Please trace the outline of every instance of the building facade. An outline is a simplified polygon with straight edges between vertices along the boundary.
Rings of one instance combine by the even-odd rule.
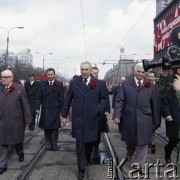
[[[162,13],[162,9],[163,11],[172,0],[156,0],[156,15],[158,15],[161,11]]]
[[[128,77],[134,73],[134,67],[137,62],[136,62],[132,59],[123,59],[119,60],[119,63],[115,64],[112,69],[111,69],[107,72],[106,73],[104,78],[106,82],[106,83],[115,85],[119,83],[120,82],[120,78],[123,76]]]

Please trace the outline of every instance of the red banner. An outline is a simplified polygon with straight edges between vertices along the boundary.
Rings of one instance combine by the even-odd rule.
[[[178,7],[173,11],[171,11],[171,14],[168,14],[167,12],[167,16],[158,24],[154,27],[154,45],[155,53],[166,48],[172,44],[170,37],[170,32],[171,34],[172,29],[179,25],[180,25],[180,7]],[[168,10],[169,12],[169,9]]]

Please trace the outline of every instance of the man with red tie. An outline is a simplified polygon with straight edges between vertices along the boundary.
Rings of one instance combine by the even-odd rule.
[[[144,170],[143,170],[146,159],[146,157],[148,150],[148,145],[151,141],[152,131],[152,125],[157,126],[159,122],[159,118],[157,110],[156,103],[155,89],[152,84],[144,79],[145,74],[142,63],[137,63],[135,67],[134,76],[128,79],[122,84],[121,89],[116,98],[115,102],[114,113],[113,117],[116,124],[121,123],[120,117],[123,110],[123,125],[122,130],[127,147],[127,159],[130,160],[133,154],[136,150],[135,159],[135,166],[140,173],[144,173]]]
[[[79,172],[78,175],[78,179],[83,179],[84,177],[86,165],[89,160],[90,160],[90,156],[94,142],[98,140],[98,132],[99,126],[98,120],[100,115],[104,114],[106,109],[107,103],[107,92],[106,85],[99,80],[90,75],[91,71],[91,64],[88,62],[82,62],[80,68],[81,72],[81,76],[74,79],[70,82],[70,85],[61,114],[62,118],[62,122],[65,123],[71,105],[72,103],[72,135],[76,140],[76,149],[78,168]]]

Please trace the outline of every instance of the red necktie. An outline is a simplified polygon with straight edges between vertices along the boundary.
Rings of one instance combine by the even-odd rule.
[[[83,83],[86,88],[87,84],[87,79],[84,79],[83,82]]]
[[[52,81],[49,81],[49,85],[53,85]]]
[[[139,90],[141,87],[141,81],[138,81],[138,86],[137,86]]]

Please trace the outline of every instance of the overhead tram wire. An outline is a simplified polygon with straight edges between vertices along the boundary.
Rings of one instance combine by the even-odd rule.
[[[137,21],[135,21],[137,22],[133,24],[129,30],[122,39],[121,42],[122,43],[120,43],[116,46],[112,52],[108,57],[107,59],[111,58],[115,51],[121,46],[122,46],[123,43],[134,29],[139,22],[141,21],[144,16],[148,11],[154,2],[156,0],[153,0],[152,1],[151,3],[149,0],[150,3],[148,6]]]
[[[87,53],[86,40],[85,29],[84,16],[84,11],[83,0],[80,0],[80,4],[81,16],[82,25],[83,33],[84,47],[86,62],[87,60]]]

